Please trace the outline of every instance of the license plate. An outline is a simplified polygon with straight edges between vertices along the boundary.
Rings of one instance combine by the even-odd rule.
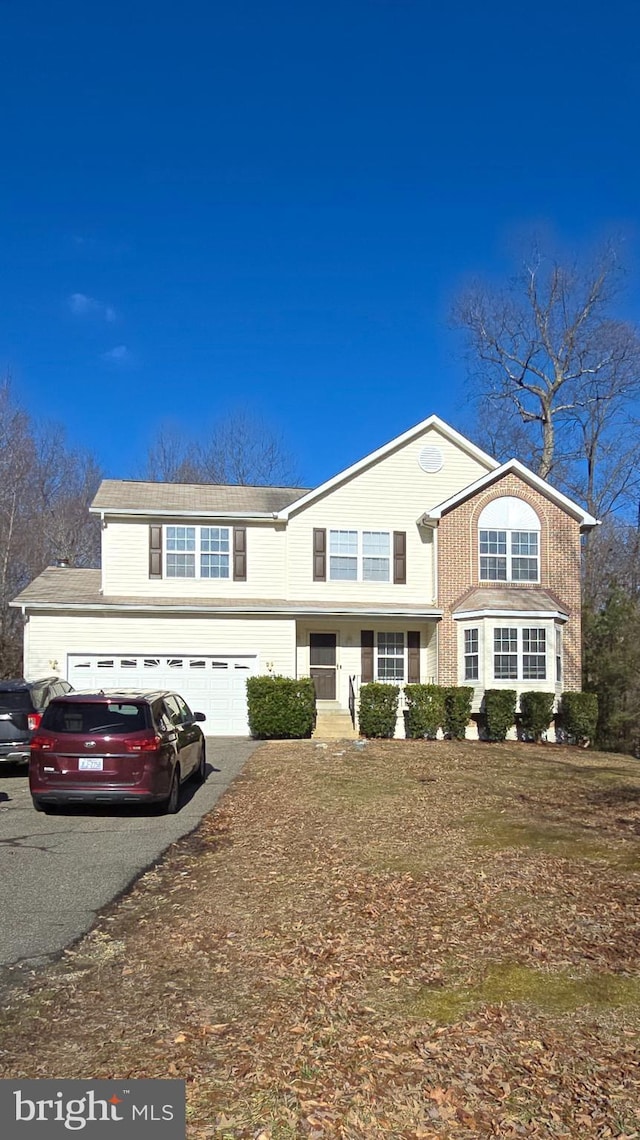
[[[103,759],[96,757],[80,757],[78,767],[80,771],[103,771]]]

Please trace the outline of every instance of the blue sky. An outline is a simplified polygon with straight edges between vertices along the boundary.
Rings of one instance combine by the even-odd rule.
[[[240,407],[268,421],[294,454],[303,483],[316,484],[434,411],[464,431],[467,414],[461,346],[446,321],[451,298],[471,275],[505,276],[513,244],[532,226],[551,231],[571,247],[619,234],[632,268],[628,315],[637,316],[638,156],[640,8],[631,2],[431,3],[425,0],[217,0],[80,2],[67,0],[0,0],[0,84],[2,88],[2,176],[0,180],[0,365],[11,370],[17,397],[38,415],[65,423],[72,443],[89,446],[112,478],[138,475],[154,432],[166,419],[195,434]]]

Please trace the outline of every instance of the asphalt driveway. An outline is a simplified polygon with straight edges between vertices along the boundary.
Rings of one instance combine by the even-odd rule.
[[[257,743],[241,738],[207,738],[208,773],[206,783],[198,788],[191,781],[183,787],[180,811],[174,816],[159,816],[140,808],[73,808],[61,814],[48,815],[34,811],[24,770],[0,770],[0,970],[5,979],[25,968],[37,966],[58,953],[91,927],[97,912],[120,893],[174,841],[194,830],[204,813],[212,807],[243,766]]]

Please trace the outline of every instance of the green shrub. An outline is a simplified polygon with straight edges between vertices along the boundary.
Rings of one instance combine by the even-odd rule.
[[[490,689],[485,691],[484,696],[483,709],[485,718],[486,738],[490,741],[505,741],[508,730],[515,724],[515,714],[517,695],[516,690],[504,689]]]
[[[598,715],[598,701],[597,694],[588,692],[563,692],[561,700],[561,718],[562,730],[571,743],[580,744],[592,741],[596,731]]]
[[[548,729],[553,717],[554,693],[535,691],[526,691],[521,694],[520,700],[521,720],[521,730],[525,736],[539,742],[544,732]]]
[[[384,683],[372,682],[361,685],[360,692],[359,719],[359,728],[361,735],[370,738],[393,738],[395,734],[399,691],[399,686]]]
[[[258,739],[307,738],[311,736],[315,723],[316,712],[314,684],[310,678],[294,679],[272,675],[251,677],[247,679],[248,715],[251,736]]]
[[[405,721],[407,738],[416,739],[435,739],[438,729],[443,727],[445,716],[445,690],[441,686],[422,684],[411,684],[406,686],[404,691],[407,705]]]
[[[466,729],[470,719],[471,707],[474,691],[471,686],[457,686],[444,689],[445,716],[443,728],[445,736],[455,740],[464,740],[466,735]]]

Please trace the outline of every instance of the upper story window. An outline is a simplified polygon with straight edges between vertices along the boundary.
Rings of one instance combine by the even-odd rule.
[[[230,528],[224,527],[166,526],[166,576],[177,578],[230,578]]]
[[[514,497],[505,496],[492,501],[481,513],[479,520],[479,577],[481,581],[514,582],[538,582],[540,578],[540,522],[536,513],[528,503]]]
[[[391,532],[385,531],[329,530],[329,580],[389,582],[391,577]]]

